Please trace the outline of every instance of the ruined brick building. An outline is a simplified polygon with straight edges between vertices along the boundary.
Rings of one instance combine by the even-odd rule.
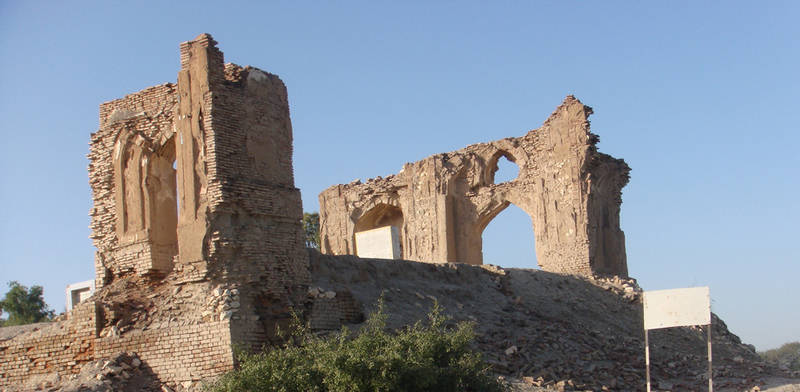
[[[286,87],[278,77],[255,68],[225,63],[211,36],[204,34],[180,46],[181,67],[176,82],[155,86],[100,105],[100,129],[90,137],[89,177],[94,203],[91,214],[92,239],[96,247],[96,294],[68,313],[67,318],[35,332],[0,341],[0,386],[19,384],[34,375],[47,373],[72,374],[85,362],[121,351],[135,352],[158,380],[169,383],[192,382],[215,376],[234,367],[233,345],[259,346],[273,339],[276,326],[286,325],[293,307],[325,313],[348,310],[346,295],[326,299],[331,307],[309,304],[310,269],[300,221],[302,216],[300,193],[294,184],[292,160],[292,131]],[[399,228],[403,258],[417,261],[482,263],[480,234],[492,218],[513,202],[533,217],[541,268],[563,273],[627,275],[623,234],[619,227],[620,190],[627,183],[628,169],[624,162],[597,152],[587,119],[592,110],[569,96],[541,128],[521,137],[480,144],[406,165],[400,174],[382,179],[333,187],[320,194],[323,253],[356,254],[353,237],[359,231],[389,225]],[[495,185],[492,177],[502,155],[520,165],[519,179]]]
[[[356,233],[384,226],[395,226],[400,235],[401,259],[429,262],[460,262],[482,265],[482,234],[488,223],[513,202],[532,218],[538,262],[543,270],[562,273],[589,275],[599,274],[627,276],[624,235],[620,228],[621,189],[627,184],[629,169],[625,162],[596,151],[597,136],[590,132],[588,118],[592,110],[570,95],[539,128],[519,137],[472,145],[457,151],[435,155],[417,162],[405,164],[400,173],[386,177],[331,187],[320,194],[321,251],[330,254],[358,254]],[[502,156],[519,165],[519,177],[510,181],[495,184],[494,176]]]
[[[290,307],[305,300],[309,271],[301,224],[302,209],[299,191],[294,185],[292,162],[292,133],[286,87],[278,77],[255,68],[226,64],[210,35],[205,34],[180,46],[181,64],[177,82],[154,86],[100,106],[100,129],[90,137],[89,176],[94,202],[91,212],[91,236],[97,249],[95,260],[97,295],[70,312],[66,321],[31,336],[0,342],[0,385],[12,385],[38,373],[58,372],[64,374],[74,372],[81,363],[119,351],[137,352],[154,374],[164,381],[198,380],[233,367],[233,343],[259,345],[268,341],[276,324],[288,319]]]

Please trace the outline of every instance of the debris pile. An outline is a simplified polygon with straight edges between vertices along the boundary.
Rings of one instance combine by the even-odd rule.
[[[311,280],[307,292],[306,315],[313,331],[321,334],[336,333],[344,323],[356,331],[382,296],[387,316],[387,328],[399,329],[424,319],[435,302],[452,318],[451,323],[470,322],[474,324],[475,346],[497,374],[517,392],[549,390],[572,391],[616,391],[643,390],[645,382],[642,290],[634,279],[611,277],[582,277],[532,270],[458,264],[434,264],[394,260],[374,260],[345,256],[327,256],[310,251]],[[238,288],[207,284],[159,286],[143,295],[127,286],[136,282],[120,279],[109,286],[96,298],[106,316],[99,334],[107,336],[162,326],[179,328],[187,323],[240,317],[237,310],[245,306]],[[203,384],[196,380],[163,385],[136,353],[122,353],[113,357],[84,363],[76,374],[59,377],[53,374],[31,378],[27,384],[7,391],[145,391],[180,392],[200,390]],[[653,387],[658,390],[704,390],[707,386],[706,331],[698,326],[650,331],[651,368]],[[716,315],[712,315],[714,389],[722,391],[756,390],[776,377],[792,378],[799,375],[762,360],[751,345],[743,344]],[[40,334],[60,327],[62,322],[19,328],[2,329],[0,337],[9,339],[19,334]]]
[[[54,373],[30,378],[26,384],[17,389],[9,388],[8,391],[53,391],[70,392],[139,391],[162,391],[161,386],[138,357],[131,353],[121,353],[111,358],[96,360],[88,362],[82,366],[79,373],[66,376],[60,376]]]
[[[433,302],[438,302],[455,322],[466,321],[475,323],[476,345],[495,372],[517,387],[532,391],[543,388],[568,391],[577,390],[607,391],[642,390],[645,384],[644,339],[641,298],[642,290],[634,279],[611,278],[589,278],[551,273],[539,270],[505,269],[494,266],[473,266],[462,264],[431,264],[389,260],[371,260],[311,254],[313,285],[321,291],[336,291],[347,289],[361,303],[370,308],[383,295],[389,328],[401,328],[425,317]],[[705,330],[699,327],[686,327],[650,331],[652,385],[659,390],[702,390],[707,387],[707,350]],[[716,315],[712,315],[713,359],[714,384],[717,390],[747,390],[763,383],[766,376],[778,374],[776,369],[762,361],[752,346],[743,344]]]

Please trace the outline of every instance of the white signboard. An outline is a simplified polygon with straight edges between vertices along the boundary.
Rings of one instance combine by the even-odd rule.
[[[710,299],[710,292],[709,287],[699,287],[695,288],[689,288],[653,291],[646,291],[643,298],[644,308],[644,329],[647,330],[681,326],[706,325],[711,324]]]

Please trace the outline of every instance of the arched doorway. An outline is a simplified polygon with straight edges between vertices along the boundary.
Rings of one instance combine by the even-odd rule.
[[[484,228],[481,236],[482,246],[483,264],[492,264],[510,268],[539,268],[536,256],[534,228],[531,218],[524,210],[509,202],[506,207],[489,220]]]
[[[359,218],[354,227],[354,233],[355,255],[362,257],[368,257],[397,259],[402,258],[403,254],[402,240],[403,216],[402,210],[397,206],[381,203],[373,207]]]

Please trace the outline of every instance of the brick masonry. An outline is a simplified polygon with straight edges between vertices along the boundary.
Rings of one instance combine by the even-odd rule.
[[[276,326],[287,324],[293,309],[307,306],[308,260],[301,224],[302,208],[299,190],[294,187],[292,160],[292,132],[286,87],[278,77],[258,69],[224,63],[223,55],[210,35],[204,34],[180,45],[181,68],[177,83],[165,83],[100,105],[100,127],[89,140],[89,179],[94,204],[90,212],[92,239],[97,249],[95,260],[97,293],[61,320],[31,332],[0,340],[0,387],[19,385],[34,375],[56,372],[61,375],[77,374],[82,364],[120,352],[135,352],[157,380],[171,385],[210,378],[234,367],[233,346],[260,346],[273,340]]]

